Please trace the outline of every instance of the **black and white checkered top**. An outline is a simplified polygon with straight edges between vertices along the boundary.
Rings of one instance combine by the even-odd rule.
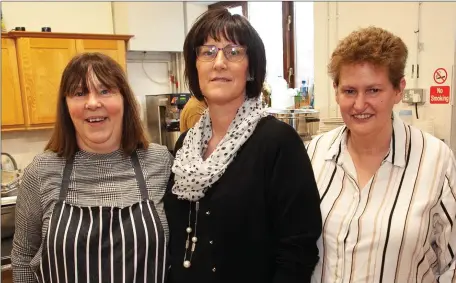
[[[42,243],[47,231],[49,221],[53,208],[59,197],[65,163],[65,159],[57,156],[54,152],[45,152],[36,156],[30,165],[26,167],[21,185],[18,194],[16,209],[16,228],[13,242],[12,259],[13,274],[14,282],[26,283],[31,282],[37,282],[33,271],[38,267],[41,257]],[[124,155],[121,149],[108,154],[96,154],[83,151],[76,152],[73,171],[70,178],[69,191],[65,202],[80,206],[110,206],[125,207],[142,200],[130,157]],[[153,201],[163,225],[166,237],[170,238],[166,218],[161,201],[170,175],[173,158],[166,147],[151,143],[147,150],[138,150],[137,152],[148,190],[149,198]]]

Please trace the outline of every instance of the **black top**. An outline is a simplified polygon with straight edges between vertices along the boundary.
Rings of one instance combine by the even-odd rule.
[[[319,205],[320,199],[311,164],[303,143],[299,136],[291,126],[270,116],[261,120],[252,135],[240,149],[237,155],[220,179],[210,188],[199,202],[199,211],[197,227],[198,241],[189,269],[183,267],[190,203],[185,200],[180,200],[172,193],[173,175],[164,198],[164,204],[170,230],[169,259],[171,266],[167,283],[185,283],[189,282],[214,283],[272,283],[310,282],[312,272],[319,258],[316,242],[321,233],[322,223]],[[175,145],[176,153],[181,147],[186,133],[183,133]],[[195,212],[193,203],[192,222]]]

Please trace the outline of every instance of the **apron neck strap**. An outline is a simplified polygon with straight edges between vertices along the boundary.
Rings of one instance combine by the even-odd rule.
[[[138,183],[141,195],[143,202],[149,199],[146,183],[144,177],[139,160],[136,150],[131,155],[132,164],[135,172],[136,179]],[[74,164],[74,155],[67,159],[65,166],[63,174],[62,184],[59,197],[59,201],[65,201],[68,191],[70,181],[70,177],[73,170]]]
[[[132,153],[132,154],[131,158],[136,177],[139,187],[143,202],[149,199],[147,188],[143,173],[136,150]]]

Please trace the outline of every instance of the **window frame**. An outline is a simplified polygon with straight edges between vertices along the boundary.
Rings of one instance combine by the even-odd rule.
[[[283,1],[282,4],[282,11],[283,45],[283,68],[284,72],[283,76],[288,83],[288,88],[294,88],[295,86],[296,61],[295,50],[295,23],[294,19],[295,15],[294,10],[294,1]]]
[[[295,50],[295,24],[294,1],[282,1],[282,21],[283,39],[282,37],[283,45],[283,77],[287,82],[289,88],[294,88],[295,86],[296,61]],[[214,9],[222,7],[230,8],[237,7],[241,6],[243,14],[248,19],[248,1],[221,1],[210,5],[208,5],[208,9]]]

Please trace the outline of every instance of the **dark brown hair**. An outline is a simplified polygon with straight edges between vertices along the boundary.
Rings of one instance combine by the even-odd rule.
[[[403,77],[408,54],[408,50],[403,40],[388,31],[377,27],[363,28],[353,32],[340,41],[338,45],[332,54],[330,62],[328,66],[328,71],[337,87],[339,84],[340,70],[343,65],[367,62],[379,67],[385,67],[388,69],[389,79],[393,86],[397,89],[400,87],[400,82]]]
[[[75,128],[70,116],[66,100],[67,96],[73,95],[77,88],[81,87],[84,92],[88,92],[89,87],[92,83],[90,77],[92,73],[106,88],[118,90],[123,97],[124,109],[122,127],[121,148],[125,154],[129,155],[138,148],[148,148],[149,142],[145,131],[141,123],[139,112],[139,107],[132,91],[128,83],[125,72],[117,62],[108,56],[100,53],[82,53],[73,57],[64,70],[61,79],[58,96],[57,111],[57,115],[53,133],[51,138],[45,148],[45,150],[50,150],[63,157],[68,158],[75,154],[79,149],[76,139]]]
[[[233,15],[225,8],[209,9],[200,16],[190,30],[186,37],[183,48],[185,64],[185,70],[184,74],[190,91],[200,101],[204,99],[203,95],[200,88],[196,66],[196,48],[204,44],[210,36],[215,40],[220,40],[222,36],[227,40],[246,47],[249,64],[249,73],[253,80],[246,82],[246,94],[249,98],[258,97],[261,92],[265,78],[266,72],[266,58],[264,45],[259,35],[246,18],[240,15]]]

